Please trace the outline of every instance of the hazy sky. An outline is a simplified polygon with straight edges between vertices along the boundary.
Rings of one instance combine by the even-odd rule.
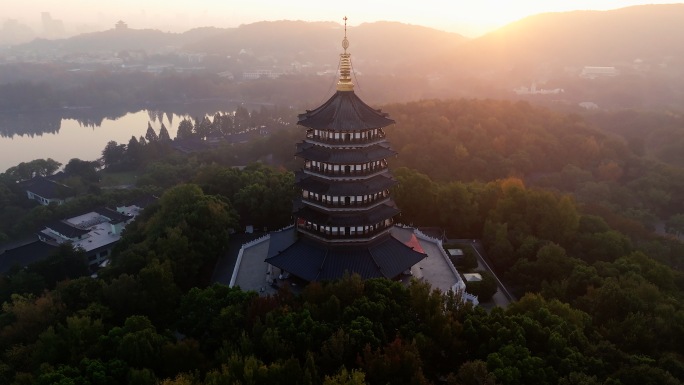
[[[131,28],[152,28],[177,32],[200,26],[234,27],[243,24],[263,20],[341,21],[343,16],[348,16],[350,25],[385,20],[421,25],[458,33],[473,37],[529,15],[540,13],[587,9],[604,10],[655,2],[632,0],[412,0],[407,1],[387,0],[349,0],[345,1],[301,0],[123,0],[110,1],[89,0],[2,0],[3,4],[0,20],[17,19],[40,32],[40,12],[49,12],[52,18],[64,21],[68,33],[108,29],[120,19],[128,23]]]

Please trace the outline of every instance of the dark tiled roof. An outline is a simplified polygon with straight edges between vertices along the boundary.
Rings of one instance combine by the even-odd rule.
[[[32,179],[30,183],[27,183],[25,189],[32,193],[47,199],[63,198],[64,197],[73,195],[73,189],[67,186],[58,183],[43,177],[37,177]]]
[[[64,173],[63,171],[60,171],[47,177],[47,179],[49,179],[56,182],[59,181],[61,181],[68,178],[72,176],[72,175]]]
[[[320,211],[305,205],[293,214],[298,217],[320,225],[333,226],[358,226],[369,225],[379,223],[398,214],[400,210],[393,206],[386,204],[382,204],[367,210],[362,210],[347,212],[332,212],[328,213]]]
[[[396,151],[392,150],[387,142],[377,144],[367,147],[352,149],[348,149],[328,148],[305,142],[297,143],[297,156],[302,158],[321,162],[341,164],[360,164],[369,162],[382,160],[392,156],[396,155]]]
[[[175,138],[171,144],[171,147],[175,149],[184,153],[190,153],[204,151],[210,148],[209,147],[208,144],[204,141],[198,138],[184,139]]]
[[[6,251],[0,255],[0,273],[5,273],[14,265],[24,267],[35,262],[45,259],[51,255],[57,250],[57,246],[54,246],[41,241],[34,241],[34,242],[12,249]]]
[[[267,262],[307,281],[333,280],[341,277],[346,273],[357,273],[364,279],[384,277],[393,278],[425,258],[425,254],[416,251],[391,236],[386,236],[370,244],[364,245],[342,246],[330,246],[305,238],[300,238],[285,250],[265,260]]]
[[[69,238],[77,238],[88,233],[90,231],[75,227],[66,223],[62,221],[54,221],[45,226],[45,227],[50,229],[56,232]]]
[[[353,180],[333,181],[308,175],[301,172],[297,174],[298,182],[298,186],[303,189],[311,192],[336,196],[358,195],[371,194],[383,191],[393,186],[397,183],[388,172],[363,180]]]
[[[129,203],[130,206],[136,206],[140,208],[145,208],[150,205],[156,202],[157,202],[158,198],[156,196],[149,194],[147,194],[136,199]]]
[[[299,115],[299,119],[298,124],[307,127],[317,129],[323,129],[339,131],[352,131],[365,130],[385,127],[394,123],[394,120],[390,119],[387,114],[372,108],[366,104],[352,91],[338,91],[331,98],[318,108]]]
[[[281,231],[271,232],[270,235],[269,244],[268,257],[274,256],[291,246],[297,239],[297,233],[296,228],[293,226],[289,228]]]
[[[123,223],[132,218],[131,217],[105,207],[99,207],[92,210],[94,211],[102,216],[108,218],[111,224],[116,224]]]

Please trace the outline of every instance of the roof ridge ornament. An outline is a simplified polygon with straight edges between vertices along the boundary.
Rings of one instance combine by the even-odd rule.
[[[344,38],[342,42],[342,46],[344,50],[344,53],[340,54],[340,62],[339,66],[340,70],[340,77],[337,86],[337,91],[353,91],[353,83],[351,79],[351,65],[350,54],[346,52],[349,46],[349,42],[347,38],[347,18],[346,16],[343,18],[344,22]]]

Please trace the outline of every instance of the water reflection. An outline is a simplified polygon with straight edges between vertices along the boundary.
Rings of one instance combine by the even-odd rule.
[[[233,112],[240,103],[232,100],[203,100],[192,103],[186,103],[155,105],[150,104],[143,108],[126,107],[65,109],[27,113],[0,114],[0,172],[19,163],[39,158],[52,158],[64,164],[73,158],[92,160],[99,158],[104,147],[111,140],[121,143],[127,143],[132,136],[144,136],[149,122],[158,133],[162,123],[166,126],[172,138],[176,136],[177,126],[184,117],[201,118],[207,115],[212,116],[217,112]],[[255,105],[244,105],[249,109],[259,108]]]

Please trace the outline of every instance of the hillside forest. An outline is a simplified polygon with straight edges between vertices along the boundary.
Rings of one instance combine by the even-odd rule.
[[[147,193],[161,197],[129,225],[114,252],[111,265],[91,278],[81,252],[65,246],[49,259],[9,272],[0,279],[0,382],[10,384],[439,384],[680,384],[684,379],[684,290],[682,229],[684,165],[673,147],[682,140],[681,116],[669,114],[621,112],[580,115],[557,112],[523,102],[461,99],[395,103],[383,107],[398,123],[386,129],[389,140],[399,155],[390,161],[398,185],[392,193],[402,212],[397,221],[416,226],[439,226],[452,238],[480,238],[497,272],[519,300],[504,309],[465,306],[457,293],[436,291],[418,280],[407,286],[388,280],[363,281],[353,275],[334,282],[313,283],[296,292],[285,286],[273,297],[211,283],[211,270],[233,236],[229,231],[250,224],[274,230],[290,223],[293,194],[294,144],[305,136],[302,127],[281,124],[269,137],[187,154],[173,151],[166,135],[153,132],[124,144],[109,142],[100,161],[73,159],[67,166],[82,195],[61,206],[33,206],[14,183],[28,167],[48,175],[59,168],[48,160],[38,160],[9,169],[0,176],[1,231],[9,240],[30,233],[48,220],[61,218],[96,205],[113,205]],[[231,115],[184,121],[187,136],[201,136],[236,122]],[[110,178],[135,175],[136,187],[126,190],[106,188]],[[243,169],[232,167],[247,154],[254,163]],[[653,135],[636,135],[647,128]]]

